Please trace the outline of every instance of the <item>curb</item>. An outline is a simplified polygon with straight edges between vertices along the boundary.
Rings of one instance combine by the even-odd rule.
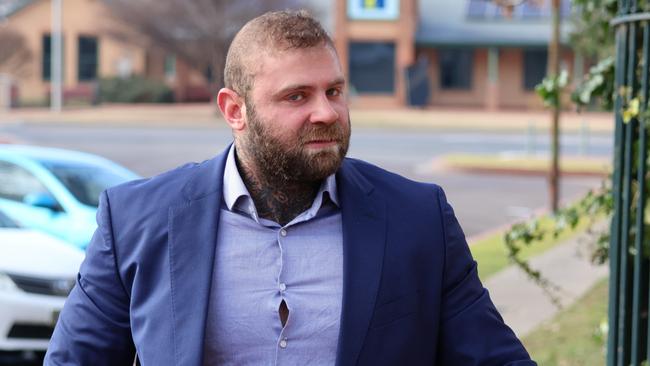
[[[537,169],[515,168],[499,168],[477,167],[460,167],[449,164],[442,164],[442,168],[450,171],[467,173],[490,174],[518,175],[523,176],[549,176],[549,170]],[[567,170],[559,172],[561,176],[574,177],[597,177],[604,178],[608,176],[609,173],[589,171],[576,171]]]

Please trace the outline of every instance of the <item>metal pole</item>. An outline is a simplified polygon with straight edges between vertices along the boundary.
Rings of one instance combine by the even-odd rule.
[[[51,80],[50,86],[51,100],[50,107],[53,112],[60,112],[62,108],[62,69],[63,65],[62,60],[62,0],[52,0],[51,5],[52,24],[51,37],[51,68],[50,72]]]
[[[551,136],[551,165],[549,173],[549,183],[550,205],[552,212],[557,212],[559,199],[559,125],[561,101],[561,95],[558,95],[557,103],[552,107]],[[552,0],[552,36],[549,44],[548,61],[549,66],[548,71],[549,76],[553,78],[557,78],[559,74],[560,56],[560,0]]]
[[[528,125],[527,131],[526,148],[527,155],[532,156],[536,155],[536,130],[535,123],[533,120],[529,120]]]

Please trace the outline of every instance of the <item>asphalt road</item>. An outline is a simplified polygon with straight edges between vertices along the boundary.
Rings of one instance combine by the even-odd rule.
[[[543,135],[475,132],[354,128],[349,156],[363,159],[415,180],[440,184],[445,190],[467,235],[472,236],[528,216],[547,204],[547,187],[544,177],[503,175],[463,174],[435,171],[432,162],[439,155],[454,152],[464,152],[488,154],[521,153],[545,154],[548,150],[548,137]],[[151,176],[189,161],[202,161],[222,151],[231,142],[231,132],[224,126],[175,128],[150,126],[99,126],[27,124],[0,125],[0,132],[25,143],[74,149],[102,155],[118,162],[144,176]],[[566,154],[586,153],[596,156],[610,156],[612,149],[611,136],[579,134],[562,136],[562,151]],[[561,184],[561,196],[564,201],[574,199],[601,183],[598,178],[564,178]]]

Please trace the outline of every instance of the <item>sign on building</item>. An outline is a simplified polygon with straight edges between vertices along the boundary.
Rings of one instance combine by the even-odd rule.
[[[354,20],[397,20],[399,16],[399,0],[347,0],[347,14],[349,19]]]

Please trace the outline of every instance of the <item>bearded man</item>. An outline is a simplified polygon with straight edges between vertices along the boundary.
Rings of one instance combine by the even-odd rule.
[[[228,52],[225,70],[225,86],[217,96],[218,105],[234,136],[234,142],[225,152],[202,164],[190,164],[162,175],[109,189],[101,195],[97,228],[74,288],[60,316],[46,358],[45,365],[132,365],[135,355],[143,365],[535,365],[512,331],[505,325],[480,282],[464,236],[442,190],[436,185],[413,182],[361,161],[346,158],[350,134],[346,82],[332,41],[318,22],[304,12],[270,12],[247,23],[236,36]]]

